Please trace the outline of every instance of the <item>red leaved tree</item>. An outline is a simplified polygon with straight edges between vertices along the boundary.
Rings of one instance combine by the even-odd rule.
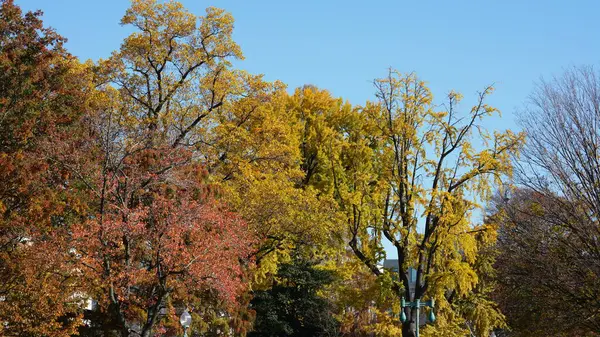
[[[89,205],[90,215],[78,224],[53,233],[60,250],[70,251],[72,264],[84,282],[86,290],[80,294],[98,301],[97,309],[87,313],[87,328],[105,335],[116,332],[121,336],[147,336],[178,328],[177,317],[186,306],[193,310],[199,293],[205,291],[215,294],[224,308],[235,308],[237,296],[245,289],[244,272],[249,263],[255,238],[244,222],[217,200],[218,192],[211,185],[200,159],[202,154],[193,144],[192,137],[199,138],[204,119],[243,89],[237,83],[228,58],[241,57],[238,46],[231,39],[233,21],[230,15],[218,9],[209,8],[205,17],[195,17],[175,2],[157,3],[151,0],[134,1],[121,22],[138,28],[108,60],[100,61],[95,73],[96,89],[90,101],[90,113],[83,118],[84,132],[80,142],[68,151],[54,153],[56,160],[76,181]]]
[[[239,217],[229,212],[212,197],[214,193],[206,182],[206,174],[200,166],[191,162],[191,152],[170,147],[157,147],[139,151],[124,158],[120,157],[116,163],[107,158],[116,154],[105,152],[105,166],[87,181],[91,193],[97,195],[98,212],[82,223],[71,227],[69,245],[73,258],[88,286],[85,294],[98,301],[99,306],[95,316],[101,319],[90,322],[103,331],[116,330],[123,336],[137,335],[148,336],[159,331],[178,326],[174,324],[183,306],[193,306],[195,293],[202,290],[213,290],[230,306],[235,306],[237,296],[244,290],[243,273],[254,242],[247,226]],[[154,173],[169,165],[174,167],[161,173]]]

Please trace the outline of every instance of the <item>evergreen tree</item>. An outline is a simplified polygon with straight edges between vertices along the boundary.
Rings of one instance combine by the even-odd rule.
[[[318,336],[336,336],[339,323],[333,315],[331,302],[319,295],[319,291],[334,281],[335,275],[331,271],[314,268],[316,263],[297,259],[290,263],[281,265],[276,278],[275,283],[271,289],[256,292],[251,304],[252,309],[256,311],[256,318],[254,330],[248,337]]]

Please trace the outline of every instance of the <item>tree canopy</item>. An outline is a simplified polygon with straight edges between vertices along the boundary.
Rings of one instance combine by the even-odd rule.
[[[488,100],[495,88],[486,85],[472,98],[454,91],[435,98],[429,84],[415,74],[391,69],[373,81],[373,99],[357,104],[310,84],[297,88],[242,70],[243,52],[233,38],[234,18],[223,9],[208,7],[203,15],[192,14],[176,1],[132,0],[120,23],[132,31],[107,59],[82,62],[67,52],[64,38],[43,24],[40,12],[23,13],[11,0],[0,1],[0,336],[166,336],[182,334],[178,316],[187,309],[194,320],[188,333],[193,336],[415,336],[417,311],[401,307],[402,302],[435,300],[436,321],[420,327],[422,336],[489,336],[493,333],[597,336],[599,290],[598,207],[600,93],[596,70],[579,67],[552,81],[541,83],[522,117],[523,133],[484,127],[501,114]],[[388,242],[399,259],[391,269],[389,258]]]
[[[270,289],[255,292],[250,306],[256,313],[256,319],[253,331],[248,334],[249,337],[302,336],[338,336],[338,323],[334,316],[334,311],[331,302],[319,295],[319,291],[334,281],[335,274],[328,270],[317,269],[313,263],[295,258],[293,262],[280,265],[273,285]]]

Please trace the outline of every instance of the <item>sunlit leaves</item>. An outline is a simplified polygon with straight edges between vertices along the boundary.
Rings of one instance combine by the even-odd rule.
[[[479,123],[481,119],[496,113],[497,109],[486,104],[485,99],[492,91],[491,87],[485,88],[480,94],[476,103],[466,114],[462,112],[462,94],[450,92],[444,105],[435,107],[432,95],[426,84],[414,74],[403,74],[391,69],[387,77],[374,81],[377,101],[359,109],[344,108],[340,105],[330,104],[324,109],[317,105],[306,105],[304,112],[309,131],[304,153],[305,171],[310,183],[335,200],[346,217],[347,239],[356,256],[377,276],[386,277],[376,264],[385,256],[381,240],[390,240],[399,255],[401,272],[392,288],[407,299],[435,297],[441,305],[439,318],[448,325],[441,330],[445,336],[455,327],[455,332],[464,331],[467,320],[473,319],[451,303],[458,298],[466,298],[478,284],[478,275],[475,269],[480,244],[473,233],[480,232],[472,222],[473,215],[481,202],[487,200],[493,183],[498,183],[501,177],[511,173],[510,156],[518,151],[524,136],[510,132],[489,134]],[[409,266],[417,269],[417,284],[413,294],[409,292],[408,279],[403,275]],[[324,172],[319,182],[310,176],[314,173]],[[308,101],[314,93],[304,90],[303,99]],[[485,333],[489,332],[491,324],[485,324]],[[494,317],[501,319],[500,315],[489,313]]]
[[[23,13],[11,0],[0,1],[0,299],[0,336],[70,336],[81,322],[79,304],[72,298],[78,287],[73,270],[64,262],[66,252],[44,242],[49,233],[75,220],[85,209],[84,203],[74,191],[71,174],[64,167],[54,163],[56,153],[69,151],[74,144],[66,144],[65,140],[80,132],[76,127],[78,118],[86,107],[89,72],[62,48],[64,39],[52,30],[43,26],[40,12]]]
[[[96,88],[91,100],[94,108],[84,121],[91,137],[81,142],[93,151],[82,154],[81,160],[93,163],[84,171],[80,165],[70,168],[83,183],[92,207],[88,217],[70,228],[69,237],[73,252],[73,261],[83,273],[82,277],[86,282],[86,295],[98,300],[98,310],[105,318],[92,322],[93,326],[129,334],[131,329],[144,336],[174,328],[170,323],[181,306],[196,308],[204,290],[212,292],[222,310],[235,310],[238,297],[246,287],[244,280],[246,269],[252,262],[255,234],[241,218],[228,210],[226,204],[216,200],[221,187],[210,183],[201,151],[195,143],[211,128],[209,120],[232,101],[244,95],[243,75],[230,69],[230,59],[242,57],[239,48],[231,39],[233,20],[229,13],[209,7],[205,16],[197,17],[186,11],[179,2],[133,1],[121,22],[136,28],[117,51],[94,67]]]

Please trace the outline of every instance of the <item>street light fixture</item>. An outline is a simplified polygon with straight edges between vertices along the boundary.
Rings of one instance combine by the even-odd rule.
[[[184,330],[184,337],[187,337],[187,330],[190,326],[192,321],[192,318],[190,314],[187,310],[187,309],[181,314],[180,319],[180,323],[182,326]]]
[[[419,331],[420,307],[430,307],[431,309],[429,313],[429,321],[434,322],[436,318],[433,309],[435,305],[435,301],[433,298],[428,301],[422,302],[418,299],[412,302],[406,302],[403,296],[401,302],[401,316],[400,318],[402,323],[406,322],[407,318],[404,309],[407,307],[412,308],[416,308],[416,324],[415,337],[419,337]]]

